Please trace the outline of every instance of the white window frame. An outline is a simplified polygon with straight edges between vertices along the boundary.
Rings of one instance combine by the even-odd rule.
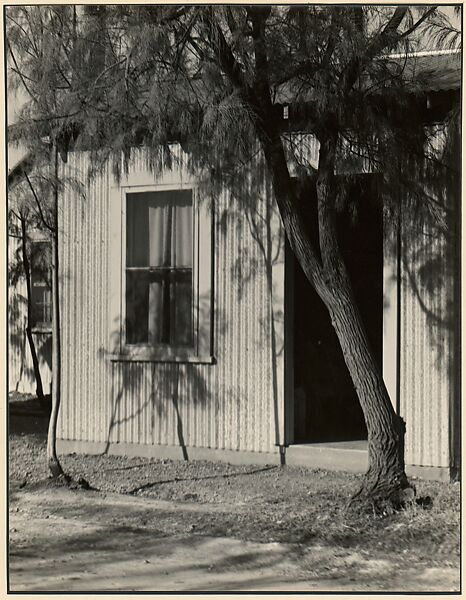
[[[37,243],[47,243],[50,247],[50,258],[52,258],[52,242],[50,237],[46,237],[42,231],[32,231],[30,235],[30,241],[31,245]],[[50,321],[46,322],[39,322],[31,327],[31,333],[52,333],[52,316],[51,317]],[[33,287],[33,262],[31,257],[30,260],[31,291]],[[53,299],[52,294],[50,289],[50,310],[52,315],[53,307]],[[51,275],[52,266],[51,262],[49,267],[50,271],[50,277]]]
[[[200,201],[198,187],[193,179],[174,176],[173,172],[157,181],[153,175],[146,171],[132,173],[124,180],[111,186],[109,199],[110,203],[109,236],[110,241],[109,264],[109,278],[111,286],[109,303],[110,359],[117,362],[130,361],[204,363],[215,363],[212,348],[213,306],[213,239],[212,214],[213,208]],[[176,347],[165,344],[153,346],[149,344],[126,344],[126,216],[127,194],[151,192],[176,191],[179,190],[192,190],[193,224],[193,266],[192,307],[193,347]],[[201,314],[200,305],[201,297],[207,297],[210,304],[209,315]]]

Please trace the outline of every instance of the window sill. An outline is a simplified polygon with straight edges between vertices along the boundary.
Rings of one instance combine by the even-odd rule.
[[[179,355],[168,355],[164,356],[157,353],[152,353],[148,351],[146,352],[111,354],[107,355],[107,358],[112,362],[139,362],[162,363],[176,363],[199,364],[216,364],[216,360],[214,356]]]

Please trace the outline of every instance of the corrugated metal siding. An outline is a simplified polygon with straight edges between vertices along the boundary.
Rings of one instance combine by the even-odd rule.
[[[455,387],[455,330],[459,314],[454,299],[454,272],[457,267],[451,245],[455,241],[433,226],[424,225],[408,235],[402,236],[401,290],[400,391],[400,411],[406,422],[406,460],[408,464],[446,467],[451,466],[450,446],[451,442],[450,422],[454,396],[458,391]]]
[[[62,360],[62,402],[59,421],[59,438],[75,440],[104,440],[111,413],[108,392],[109,384],[107,371],[108,366],[103,358],[108,346],[107,294],[109,283],[107,274],[108,174],[107,170],[93,181],[82,195],[72,180],[85,180],[88,167],[86,155],[72,155],[64,171],[65,188],[62,193],[59,216],[59,231],[61,282],[60,294],[61,302]]]
[[[283,383],[281,379],[274,395],[273,374],[283,373],[283,343],[278,344],[279,351],[273,361],[270,340],[273,313],[277,337],[282,336],[283,281],[271,281],[274,268],[283,262],[283,239],[267,205],[268,195],[263,186],[263,174],[256,164],[249,174],[242,174],[243,191],[248,197],[247,205],[254,208],[247,214],[240,198],[234,198],[225,190],[215,199],[214,300],[214,355],[216,364],[187,364],[111,361],[108,355],[111,350],[112,327],[109,321],[108,300],[110,286],[107,257],[110,251],[110,234],[108,226],[110,174],[106,172],[91,184],[84,200],[69,187],[65,193],[61,218],[63,369],[63,405],[60,418],[60,438],[104,442],[180,445],[255,451],[274,451],[277,434],[276,414],[283,414]],[[82,154],[70,158],[69,173],[79,170],[84,177],[87,169],[86,156]],[[271,226],[269,247],[262,236]],[[252,181],[251,172],[260,174],[259,181]],[[143,164],[137,160],[133,168],[142,170]],[[265,265],[274,256],[274,267]]]
[[[26,285],[23,279],[19,279],[15,286],[10,285],[8,292],[8,339],[8,390],[22,393],[35,394],[36,390],[36,384],[30,350],[25,331],[27,317],[26,294]],[[39,359],[39,365],[44,393],[50,393],[51,377],[51,334],[34,332],[33,336],[36,344],[36,349]],[[11,268],[16,262],[16,252],[19,246],[19,241],[11,236],[8,241],[8,263]]]

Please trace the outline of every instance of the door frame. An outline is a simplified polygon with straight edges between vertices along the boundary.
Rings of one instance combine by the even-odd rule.
[[[295,266],[295,257],[287,239],[285,241],[285,270],[284,277],[285,283],[284,306],[284,412],[284,439],[285,447],[294,444],[294,406],[295,402],[294,395],[294,334],[295,316],[294,312],[295,280],[294,270]]]

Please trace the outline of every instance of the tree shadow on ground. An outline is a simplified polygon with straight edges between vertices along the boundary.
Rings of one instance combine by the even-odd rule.
[[[418,557],[399,557],[399,546],[377,552],[369,551],[365,544],[339,544],[337,539],[316,546],[295,544],[247,544],[239,539],[232,539],[226,528],[213,533],[212,513],[204,508],[202,514],[188,510],[155,509],[148,503],[146,508],[127,508],[104,503],[84,506],[77,502],[51,505],[46,502],[28,518],[27,542],[23,541],[24,533],[12,533],[10,560],[10,584],[13,591],[90,591],[95,592],[117,590],[174,591],[235,590],[260,589],[261,585],[286,589],[287,584],[306,581],[335,589],[339,586],[356,589],[365,586],[380,590],[391,589],[396,579],[400,590],[411,583],[398,575],[405,573],[422,572],[426,567]],[[235,514],[218,512],[217,521],[221,524],[224,515],[229,522],[238,518]],[[47,535],[47,548],[42,542]],[[422,582],[415,581],[413,585],[421,586]],[[202,518],[207,529],[204,534]]]
[[[55,532],[50,532],[46,553],[38,530],[34,526],[34,538],[25,549],[20,543],[11,543],[11,560],[10,583],[12,591],[21,582],[27,585],[27,591],[66,590],[72,577],[85,583],[83,590],[108,591],[113,589],[128,590],[132,589],[158,591],[164,589],[176,590],[180,583],[176,581],[177,577],[189,578],[189,589],[196,580],[201,591],[213,576],[228,580],[230,574],[237,583],[252,574],[255,582],[260,583],[263,570],[268,569],[275,573],[285,558],[293,555],[293,550],[289,548],[265,552],[256,546],[253,551],[244,550],[240,541],[231,541],[227,546],[217,539],[193,534],[171,536],[156,528],[139,527],[114,524],[101,526],[94,522],[87,524],[83,531],[72,525],[63,533],[59,523],[52,519],[48,522]],[[72,590],[80,590],[79,584],[74,582]],[[189,514],[183,517],[189,524]],[[270,581],[270,571],[266,577]]]
[[[184,478],[176,478],[165,480],[159,480],[138,486],[125,493],[132,494],[136,494],[161,484],[174,483],[186,481],[197,481],[215,479],[228,479],[234,477],[255,474],[272,470],[278,467],[275,465],[251,470],[246,472],[242,471],[234,473],[230,473],[196,477]]]

